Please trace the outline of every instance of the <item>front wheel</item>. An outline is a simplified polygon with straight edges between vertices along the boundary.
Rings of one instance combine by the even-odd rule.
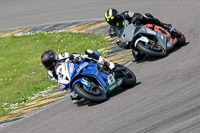
[[[161,57],[165,57],[167,55],[167,51],[162,47],[155,42],[152,41],[148,43],[150,44],[146,45],[145,44],[145,43],[141,41],[140,40],[137,44],[137,49],[138,49],[143,53],[144,53],[150,56]]]
[[[76,93],[81,97],[89,101],[99,103],[105,101],[107,98],[107,94],[106,94],[101,86],[94,85],[94,82],[91,88],[89,88],[83,85],[83,84],[79,82],[75,84],[73,88]]]

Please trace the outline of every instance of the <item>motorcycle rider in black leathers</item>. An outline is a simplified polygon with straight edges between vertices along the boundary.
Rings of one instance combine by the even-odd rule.
[[[120,14],[118,12],[116,9],[112,9],[112,8],[105,12],[105,19],[110,26],[111,26],[110,29],[109,34],[112,39],[116,42],[119,47],[127,49],[131,49],[130,48],[129,46],[123,47],[121,44],[121,43],[118,38],[117,40],[117,35],[115,31],[115,27],[119,27],[123,28],[124,24],[124,20],[128,20],[130,24],[136,22],[142,24],[148,24],[146,23],[154,24],[160,26],[169,31],[172,27],[172,25],[170,24],[163,23],[159,20],[158,19],[153,17],[150,13],[147,13],[144,15],[140,13],[136,13],[129,11],[125,11]],[[145,54],[141,53],[141,52],[134,48],[132,48],[132,53],[136,61],[143,59],[145,56]]]
[[[92,60],[97,62],[98,63],[103,65],[107,68],[108,68],[114,72],[116,71],[120,71],[122,68],[119,66],[117,66],[113,63],[109,61],[102,56],[100,56],[98,52],[95,50],[86,49],[81,55],[78,53],[69,54],[68,52],[64,52],[58,55],[56,53],[54,50],[48,50],[44,52],[41,56],[41,59],[42,63],[48,71],[49,78],[53,81],[57,82],[59,83],[59,87],[63,89],[64,90],[68,89],[68,86],[70,82],[69,78],[67,78],[65,66],[66,62],[71,61],[72,61],[75,63],[76,63],[82,60]],[[77,103],[80,98],[73,90],[71,90],[70,95],[70,97],[73,102],[73,103]]]

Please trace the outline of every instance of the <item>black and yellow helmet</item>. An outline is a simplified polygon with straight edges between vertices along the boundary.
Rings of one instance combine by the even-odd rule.
[[[112,26],[116,26],[118,19],[119,14],[117,10],[116,9],[112,9],[112,8],[108,10],[105,12],[105,19],[108,23],[109,24]]]

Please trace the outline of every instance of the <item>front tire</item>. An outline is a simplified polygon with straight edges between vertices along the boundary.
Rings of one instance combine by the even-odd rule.
[[[144,42],[139,41],[137,44],[137,50],[138,48],[141,52],[146,54],[150,56],[160,57],[164,57],[167,56],[167,51],[165,49],[158,45],[156,46],[160,49],[157,51],[153,50],[149,48],[146,46],[145,46]]]
[[[85,89],[83,84],[79,82],[75,84],[73,88],[76,93],[81,97],[89,101],[93,102],[98,103],[106,101],[107,97],[107,94],[103,91],[105,90],[101,89],[98,85],[96,89],[97,89],[98,92],[99,90],[99,94],[97,95],[87,92],[87,90]]]

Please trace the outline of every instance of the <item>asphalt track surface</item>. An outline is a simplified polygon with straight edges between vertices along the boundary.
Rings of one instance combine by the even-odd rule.
[[[137,76],[138,85],[125,91],[121,91],[113,96],[107,101],[97,105],[90,103],[86,103],[79,106],[74,105],[69,99],[63,100],[41,111],[10,126],[2,129],[0,132],[5,133],[58,133],[75,133],[79,132],[84,133],[169,133],[200,133],[200,45],[199,41],[200,33],[200,0],[141,0],[126,0],[122,1],[118,0],[59,0],[55,1],[51,0],[22,0],[14,1],[0,0],[0,29],[7,29],[24,26],[75,20],[103,18],[105,12],[108,8],[113,7],[121,11],[134,9],[137,12],[150,12],[155,16],[166,22],[172,23],[172,25],[184,33],[188,43],[170,54],[165,58],[159,60],[148,58],[143,62],[139,63],[133,62],[128,66]]]

